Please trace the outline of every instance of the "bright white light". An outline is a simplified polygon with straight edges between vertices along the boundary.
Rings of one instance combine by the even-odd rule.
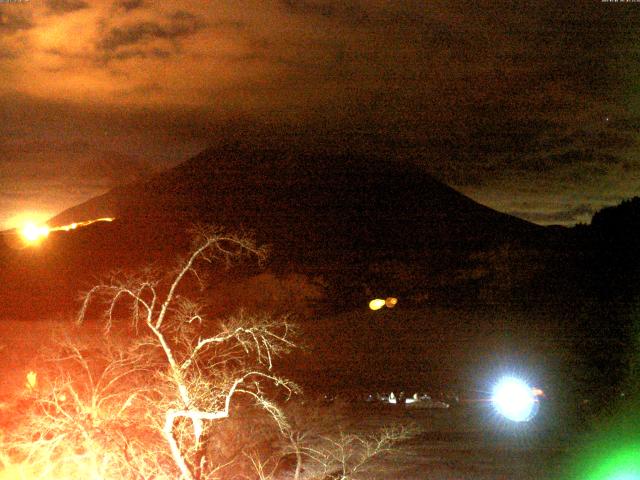
[[[506,418],[515,422],[525,422],[530,420],[537,412],[537,400],[532,389],[526,382],[514,377],[505,377],[498,382],[493,390],[492,402],[497,411]]]

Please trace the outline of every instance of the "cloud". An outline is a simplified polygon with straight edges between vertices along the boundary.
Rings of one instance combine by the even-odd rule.
[[[127,12],[144,7],[144,0],[119,0],[114,3],[115,9],[121,9]]]
[[[43,4],[31,1],[29,9],[0,7],[0,111],[11,110],[2,137],[71,141],[83,137],[101,151],[128,149],[162,159],[163,165],[186,158],[219,132],[222,125],[243,119],[289,132],[310,147],[324,142],[364,152],[383,152],[392,159],[417,163],[441,179],[493,207],[508,211],[541,212],[567,211],[590,202],[576,191],[594,198],[603,191],[628,192],[635,188],[632,180],[640,168],[629,154],[637,149],[640,99],[632,103],[640,58],[632,27],[640,18],[640,11],[585,1],[578,4],[547,1],[517,4],[506,0],[430,2],[427,9],[423,0],[265,0],[204,2],[125,0],[84,1],[50,0]],[[543,200],[524,209],[518,196],[525,194]]]
[[[365,23],[369,20],[369,12],[354,2],[319,0],[280,0],[280,4],[288,14],[299,15],[310,17],[319,17],[327,19],[335,19],[357,25]]]
[[[83,0],[46,0],[45,4],[49,12],[53,14],[64,14],[72,12],[89,8],[89,4]]]
[[[582,170],[584,174],[591,175],[599,172],[594,168],[597,166],[602,169],[602,173],[607,173],[607,167],[623,162],[623,158],[603,152],[583,149],[571,148],[560,153],[551,153],[533,156],[525,163],[523,162],[519,165],[515,165],[511,168],[526,172],[531,172],[536,174],[569,172],[570,175],[575,175]],[[592,168],[587,172],[583,170],[587,168]]]
[[[134,182],[151,175],[155,170],[149,161],[132,155],[106,151],[91,155],[91,157],[74,163],[71,167],[69,178],[76,182],[82,178],[93,179],[87,184],[99,186],[103,188],[111,188],[118,185]]]
[[[46,216],[51,216],[64,209],[103,193],[114,186],[136,181],[152,174],[158,168],[148,159],[128,153],[100,149],[83,141],[68,143],[61,141],[32,141],[0,145],[0,230],[5,229],[10,218],[26,210]]]
[[[136,58],[145,59],[150,58],[165,59],[173,55],[175,53],[166,49],[154,47],[155,48],[134,48],[117,51],[113,53],[103,55],[99,58],[103,60],[126,60]],[[137,92],[140,93],[144,93],[151,90],[139,86],[135,86],[127,90],[133,93]]]
[[[10,34],[31,29],[34,25],[31,17],[26,9],[12,9],[0,6],[0,33]]]
[[[580,204],[580,205],[564,209],[560,209],[552,211],[540,211],[536,209],[528,211],[509,210],[507,213],[534,223],[545,225],[573,225],[579,223],[588,223],[593,215],[598,209],[589,204]]]
[[[310,0],[281,0],[281,3],[289,13],[320,15],[325,17],[329,17],[334,14],[335,6],[330,2],[322,2]]]
[[[106,35],[98,42],[97,46],[100,50],[112,52],[124,47],[140,44],[144,44],[156,39],[171,40],[189,36],[205,28],[206,24],[200,17],[188,12],[180,10],[170,15],[165,23],[160,23],[148,21],[138,23],[124,27],[116,27],[108,31]]]

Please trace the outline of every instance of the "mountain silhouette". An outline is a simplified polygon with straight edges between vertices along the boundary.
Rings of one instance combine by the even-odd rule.
[[[38,248],[21,250],[1,249],[3,291],[0,298],[0,315],[19,315],[64,310],[73,305],[78,291],[112,270],[131,270],[152,262],[174,261],[178,253],[185,253],[189,244],[188,228],[194,224],[214,224],[232,231],[253,232],[259,244],[269,244],[271,252],[269,267],[275,270],[293,270],[335,278],[346,296],[363,292],[348,292],[349,288],[361,288],[363,274],[370,271],[371,262],[395,261],[420,263],[426,257],[439,260],[441,268],[475,250],[489,248],[509,240],[531,239],[541,235],[545,229],[483,206],[436,180],[418,166],[380,158],[374,155],[300,153],[297,149],[268,148],[254,149],[247,145],[235,143],[209,149],[179,165],[145,180],[115,188],[104,194],[60,213],[48,222],[51,227],[102,217],[116,217],[114,222],[93,225],[69,232],[55,232]]]

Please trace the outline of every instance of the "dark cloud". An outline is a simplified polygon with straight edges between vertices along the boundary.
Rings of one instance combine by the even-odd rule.
[[[144,0],[119,0],[114,3],[114,9],[120,9],[126,12],[144,7]]]
[[[33,21],[27,10],[23,8],[19,9],[11,9],[8,7],[4,7],[0,6],[0,33],[9,34],[33,28]]]
[[[103,193],[114,186],[135,181],[152,174],[158,168],[148,159],[129,153],[100,149],[89,143],[82,141],[67,143],[61,140],[46,142],[39,141],[0,144],[0,216],[0,230],[9,220],[7,212],[19,212],[32,209],[52,216],[58,211]]]
[[[320,15],[326,17],[331,17],[334,13],[335,6],[331,3],[308,0],[281,0],[281,3],[289,13]]]
[[[618,127],[614,128],[608,128],[593,132],[588,131],[581,129],[571,133],[559,141],[557,146],[570,145],[580,145],[586,148],[590,148],[598,150],[615,149],[622,149],[630,147],[635,144],[635,140],[634,136],[638,133],[636,129],[625,129]]]
[[[579,174],[578,172],[583,168],[585,176],[601,173],[607,173],[609,166],[615,165],[623,162],[623,158],[618,156],[599,151],[578,149],[570,149],[560,153],[552,153],[542,156],[537,156],[531,157],[527,163],[521,163],[513,166],[513,170],[517,169],[524,172],[544,173],[564,171],[569,166],[571,169],[571,176]]]
[[[558,181],[574,187],[575,188],[586,188],[599,183],[608,176],[611,172],[610,168],[606,164],[592,163],[585,163],[563,171],[561,170],[556,172],[555,176]]]
[[[326,19],[335,19],[347,22],[351,24],[361,24],[369,21],[369,14],[364,8],[360,7],[357,3],[331,0],[279,0],[287,13],[297,15],[316,17],[322,17]]]
[[[496,1],[492,7],[484,2],[473,12],[484,12],[488,17],[479,14],[476,25],[464,24],[465,19],[474,17],[470,12],[461,14],[459,22],[470,30],[462,35],[455,25],[448,29],[450,58],[465,60],[469,77],[464,82],[450,78],[455,96],[442,95],[443,101],[451,101],[450,119],[444,114],[437,122],[449,126],[453,132],[449,144],[436,146],[425,154],[425,163],[435,175],[459,186],[497,184],[496,177],[504,184],[514,184],[534,181],[537,173],[541,182],[553,182],[554,171],[559,179],[569,165],[577,172],[583,165],[592,175],[604,176],[620,161],[622,154],[637,145],[637,126],[630,120],[621,96],[625,84],[618,59],[623,58],[635,42],[631,33],[638,20],[638,9],[621,12],[598,3],[574,5],[545,2],[523,5]],[[433,145],[428,132],[424,132],[418,143]],[[434,117],[427,115],[425,125]],[[454,41],[458,34],[463,42]]]
[[[64,14],[72,12],[89,8],[89,4],[83,0],[46,0],[45,4],[49,12],[55,14]]]
[[[117,60],[125,60],[134,58],[138,58],[142,59],[151,58],[165,59],[171,56],[174,53],[165,49],[157,48],[144,49],[140,48],[136,48],[132,49],[129,49],[117,51],[101,57],[102,59]]]
[[[588,223],[597,209],[593,205],[583,204],[573,207],[552,211],[509,211],[508,213],[535,223],[547,225],[557,224],[558,225],[572,225],[578,223]]]
[[[154,168],[150,162],[134,155],[129,155],[116,152],[98,152],[100,153],[73,165],[69,176],[76,181],[81,178],[89,178],[102,188],[109,188],[119,185],[136,181],[149,176],[154,172]]]
[[[149,94],[163,91],[162,85],[157,82],[149,82],[144,84],[135,86],[130,88],[125,88],[120,90],[116,92],[116,95],[119,96],[125,97],[133,95],[135,96],[140,95],[145,95]]]
[[[118,183],[133,181],[154,169],[148,161],[134,154],[99,149],[92,145],[81,141],[69,143],[58,141],[49,142],[23,142],[19,144],[6,144],[0,147],[0,171],[5,172],[11,168],[13,178],[36,180],[44,185],[59,182],[69,184],[110,187]],[[4,187],[8,185],[2,182]]]
[[[640,116],[636,115],[627,115],[627,116],[616,118],[610,119],[611,127],[623,132],[627,132],[640,133]],[[637,65],[640,65],[640,58],[637,63]]]
[[[112,52],[122,47],[126,47],[138,44],[143,44],[156,39],[171,40],[189,36],[205,28],[206,24],[200,17],[185,11],[178,11],[168,17],[166,23],[159,23],[147,21],[138,23],[125,27],[116,27],[108,31],[106,35],[99,42],[97,46],[100,50]]]
[[[0,56],[0,79],[5,93],[18,92],[28,98],[0,100],[0,114],[6,117],[0,138],[49,140],[87,138],[97,151],[139,151],[166,166],[188,157],[220,133],[222,125],[245,123],[243,132],[251,138],[261,122],[270,133],[283,131],[308,148],[344,148],[417,163],[436,176],[486,204],[502,210],[530,213],[529,219],[568,218],[566,213],[608,190],[616,199],[638,186],[639,165],[633,160],[640,131],[640,97],[637,86],[640,58],[637,34],[640,11],[635,5],[613,5],[591,0],[514,2],[506,0],[460,0],[445,2],[360,0],[270,0],[243,7],[234,0],[220,0],[214,9],[205,3],[174,0],[169,7],[144,0],[107,0],[104,4],[70,0],[49,0],[45,5],[59,13],[84,9],[84,14],[39,18],[43,9],[13,9],[1,8],[0,12],[24,17],[1,17],[0,30],[4,35]],[[521,195],[526,193],[530,206],[522,207]]]

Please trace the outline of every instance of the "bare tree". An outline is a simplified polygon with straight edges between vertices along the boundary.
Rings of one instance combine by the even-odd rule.
[[[294,457],[294,470],[292,474],[293,480],[307,479],[312,480],[318,479],[353,480],[360,478],[367,478],[366,474],[373,468],[376,459],[384,455],[395,454],[402,448],[402,443],[420,434],[420,428],[412,422],[407,422],[385,426],[378,430],[366,431],[357,428],[353,418],[357,413],[349,410],[343,411],[335,405],[324,407],[315,406],[306,404],[300,411],[290,407],[288,411],[289,417],[294,426],[289,433],[286,446],[283,451],[285,455]],[[263,465],[255,464],[256,468]],[[262,475],[268,479],[269,475]]]
[[[158,448],[153,420],[158,413],[154,406],[159,397],[155,386],[147,380],[153,373],[153,366],[143,352],[134,352],[113,346],[109,343],[100,352],[88,351],[75,343],[63,342],[53,360],[54,371],[42,379],[43,384],[26,406],[27,412],[14,411],[15,416],[22,412],[26,420],[18,426],[4,446],[28,473],[27,478],[172,478],[163,474],[162,464],[172,460]]]
[[[399,444],[415,436],[416,431],[410,427],[393,426],[384,428],[378,432],[367,435],[341,432],[336,436],[327,436],[320,438],[315,446],[302,446],[298,447],[302,455],[307,457],[320,468],[320,478],[331,478],[337,480],[352,480],[358,478],[372,466],[372,460],[397,449]]]
[[[265,252],[250,239],[207,228],[198,229],[190,254],[165,278],[150,271],[125,278],[115,276],[85,292],[77,323],[82,324],[89,318],[91,302],[102,302],[105,338],[98,347],[79,346],[77,342],[60,344],[50,359],[56,371],[48,377],[31,371],[27,383],[31,398],[26,422],[1,443],[0,466],[10,478],[115,478],[167,480],[179,477],[185,480],[227,478],[231,462],[244,461],[251,470],[244,477],[266,479],[282,478],[282,455],[294,456],[295,480],[301,478],[304,464],[306,472],[348,480],[362,474],[372,459],[388,451],[410,435],[404,428],[388,429],[371,435],[334,433],[336,425],[323,414],[321,424],[313,426],[306,406],[292,426],[282,408],[272,400],[276,388],[288,395],[298,390],[296,385],[274,373],[274,360],[294,347],[294,329],[286,316],[250,315],[241,313],[223,322],[208,318],[202,302],[188,298],[190,283],[203,283],[202,263],[221,262],[230,263],[246,255],[264,259]],[[220,446],[215,437],[232,425],[251,426],[250,436],[258,436],[261,427],[251,415],[257,409],[281,435],[280,443],[264,452],[257,443],[238,442],[242,446],[230,456],[210,454],[209,449]],[[114,343],[116,323],[137,333],[126,342]],[[129,307],[125,321],[118,322],[123,307]],[[243,473],[234,472],[235,478],[242,478]]]
[[[282,411],[266,394],[266,385],[270,384],[285,389],[289,394],[297,389],[293,383],[275,374],[272,369],[274,358],[292,349],[292,326],[286,317],[275,319],[265,316],[247,316],[241,314],[227,321],[212,325],[203,313],[200,304],[179,294],[187,276],[192,276],[198,281],[202,281],[196,268],[198,263],[220,261],[229,263],[245,255],[252,255],[261,260],[266,253],[249,238],[233,235],[207,227],[197,229],[191,252],[167,280],[144,276],[121,279],[113,278],[109,281],[95,286],[85,294],[78,321],[84,322],[91,300],[98,298],[105,302],[105,333],[111,330],[119,302],[128,300],[132,310],[131,320],[134,327],[146,330],[147,334],[138,341],[137,348],[156,348],[161,352],[166,371],[161,375],[173,392],[172,401],[166,406],[161,430],[168,444],[172,458],[184,480],[201,479],[214,468],[203,454],[203,438],[212,422],[229,417],[236,397],[240,394],[251,398],[274,419],[279,429],[284,432],[290,428]]]

